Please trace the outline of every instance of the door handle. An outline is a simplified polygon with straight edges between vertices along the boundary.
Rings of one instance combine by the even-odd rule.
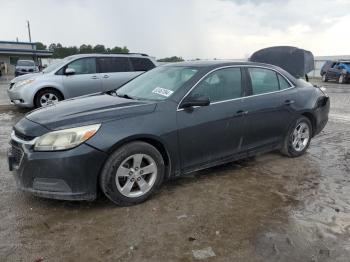
[[[284,104],[286,105],[290,105],[295,103],[295,101],[293,100],[285,100]]]
[[[109,78],[109,75],[104,75],[103,78]]]
[[[91,79],[98,79],[98,77],[96,76],[92,76]]]
[[[248,114],[248,111],[240,110],[238,110],[235,115],[237,117],[243,116]]]

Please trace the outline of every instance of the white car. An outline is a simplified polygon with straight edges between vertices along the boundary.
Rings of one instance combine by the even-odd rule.
[[[117,88],[146,71],[156,67],[156,63],[154,59],[144,54],[82,54],[67,57],[48,67],[39,73],[23,75],[15,78],[11,81],[7,92],[11,102],[18,106],[31,108],[34,107],[40,107],[55,103],[62,100],[88,94],[109,91]]]

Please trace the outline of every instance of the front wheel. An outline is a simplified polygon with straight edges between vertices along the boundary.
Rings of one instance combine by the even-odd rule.
[[[309,147],[312,135],[312,127],[311,123],[309,119],[305,117],[299,117],[296,121],[289,129],[286,136],[284,140],[283,146],[281,150],[282,154],[291,157],[297,157],[303,155]]]
[[[54,104],[64,99],[63,98],[61,94],[61,93],[56,90],[52,89],[45,89],[41,91],[35,96],[35,100],[34,103],[36,108],[43,107]]]
[[[147,143],[138,141],[136,142],[128,143],[117,150],[109,157],[102,171],[100,178],[100,186],[103,192],[111,201],[120,206],[126,206],[141,203],[150,197],[162,183],[164,176],[164,162],[162,156],[156,148]]]

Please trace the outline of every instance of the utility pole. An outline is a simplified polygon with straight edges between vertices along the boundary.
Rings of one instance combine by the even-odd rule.
[[[28,20],[27,21],[28,32],[29,38],[29,42],[31,42],[31,37],[30,24]]]

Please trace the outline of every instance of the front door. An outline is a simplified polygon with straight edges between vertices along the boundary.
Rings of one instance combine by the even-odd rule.
[[[68,94],[68,98],[89,94],[103,91],[102,90],[102,85],[101,80],[99,76],[96,72],[96,59],[93,57],[86,57],[88,58],[83,58],[75,60],[66,66],[66,68],[72,68],[76,72],[72,75],[63,75],[63,82],[64,88],[66,92],[64,93]]]
[[[208,97],[211,102],[209,106],[198,107],[187,109],[178,109],[177,116],[178,132],[182,166],[184,172],[194,170],[199,167],[221,160],[238,152],[240,148],[240,144],[242,140],[242,130],[243,114],[241,113],[242,105],[242,76],[240,67],[231,67],[229,68],[219,69],[211,73],[207,76],[190,92],[189,96],[200,95]]]

